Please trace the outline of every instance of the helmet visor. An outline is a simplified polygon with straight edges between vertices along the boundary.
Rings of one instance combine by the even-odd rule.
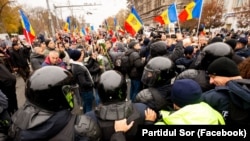
[[[159,72],[157,71],[155,71],[144,68],[144,69],[141,81],[142,81],[143,84],[149,86],[153,86],[156,82],[158,78],[159,74]]]
[[[71,109],[72,108],[74,107],[74,102],[73,95],[74,93],[72,87],[69,85],[64,85],[62,88],[62,90],[66,100],[68,103]]]

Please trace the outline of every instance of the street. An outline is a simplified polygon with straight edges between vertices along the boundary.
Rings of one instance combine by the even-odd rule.
[[[25,89],[25,84],[23,79],[21,78],[23,77],[17,76],[15,77],[17,78],[16,85],[16,90],[18,105],[18,107],[20,107],[24,104],[25,100],[25,93],[24,95]]]

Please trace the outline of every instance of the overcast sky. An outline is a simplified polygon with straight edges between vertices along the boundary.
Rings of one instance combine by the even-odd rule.
[[[120,9],[122,9],[126,8],[126,1],[128,0],[48,0],[50,7],[51,11],[54,12],[53,4],[56,6],[65,6],[70,4],[71,5],[82,5],[85,3],[92,3],[100,4],[100,6],[92,6],[78,7],[74,7],[72,11],[73,11],[73,15],[80,19],[80,17],[84,16],[86,21],[92,25],[96,27],[101,24],[104,19],[110,16],[114,16]],[[17,0],[18,3],[24,5],[28,7],[42,7],[47,8],[46,0]],[[71,15],[71,10],[68,8],[57,8],[57,13],[59,17],[65,19],[66,22],[66,17]],[[87,15],[87,12],[91,12],[92,14]]]

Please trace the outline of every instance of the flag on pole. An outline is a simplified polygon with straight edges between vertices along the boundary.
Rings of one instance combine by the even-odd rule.
[[[35,38],[35,33],[27,17],[22,10],[19,10],[19,12],[21,17],[21,21],[23,29],[23,32],[25,37],[31,45],[32,43]]]
[[[114,18],[114,23],[115,31],[117,31],[119,27],[117,23],[117,20],[115,16]]]
[[[85,28],[86,33],[89,34],[91,29],[90,30],[90,26],[88,24]]]
[[[82,37],[86,35],[86,33],[84,28],[82,28],[80,32],[80,36]]]
[[[124,25],[125,30],[133,36],[142,28],[143,24],[143,23],[134,7],[132,5],[131,12],[127,18]]]
[[[177,12],[175,4],[176,3],[172,4],[166,9],[166,10],[162,12],[162,14],[155,17],[154,20],[155,21],[161,23],[161,25],[172,23],[173,23],[177,21]]]
[[[182,22],[186,22],[184,21],[189,20],[195,18],[200,18],[201,14],[202,4],[203,0],[195,0],[191,2],[187,5],[186,5],[184,10],[178,15],[179,19]]]
[[[77,35],[79,33],[78,26],[76,25],[74,25],[74,31]]]
[[[68,33],[70,32],[70,17],[68,16],[65,23],[64,27],[64,31]]]
[[[94,31],[94,26],[92,24],[91,29],[91,31]]]
[[[109,30],[109,28],[106,18],[105,20],[105,25],[107,30]]]

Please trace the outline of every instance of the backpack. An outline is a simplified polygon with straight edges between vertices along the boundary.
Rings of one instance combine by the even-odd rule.
[[[128,54],[126,53],[124,53],[120,55],[115,58],[114,67],[115,65],[116,70],[120,71],[122,74],[126,74],[129,73],[130,69],[131,71],[132,65],[132,64],[129,58],[132,53]]]

